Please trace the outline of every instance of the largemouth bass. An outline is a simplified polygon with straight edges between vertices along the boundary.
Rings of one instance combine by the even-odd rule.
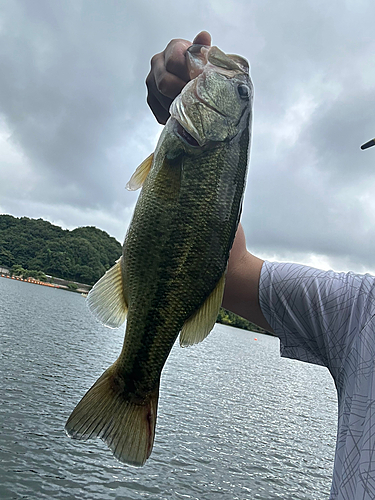
[[[214,326],[222,300],[227,262],[239,220],[246,177],[252,116],[253,89],[247,61],[240,56],[226,55],[218,49],[193,45],[187,52],[188,65],[192,78],[170,107],[171,116],[164,128],[154,153],[140,165],[128,183],[130,189],[142,188],[124,243],[122,258],[95,284],[88,297],[88,306],[101,322],[111,327],[118,327],[127,319],[124,343],[120,356],[103,374],[81,400],[67,421],[66,430],[69,436],[79,439],[98,437],[104,440],[119,461],[137,466],[143,465],[151,453],[154,439],[161,372],[178,334],[182,347],[201,342]]]

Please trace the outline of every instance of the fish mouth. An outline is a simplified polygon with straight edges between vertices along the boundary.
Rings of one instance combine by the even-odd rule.
[[[181,125],[179,121],[176,120],[176,131],[177,135],[191,146],[194,147],[200,147],[200,145],[196,139]]]
[[[189,115],[186,111],[184,103],[182,101],[181,93],[172,103],[170,109],[170,113],[175,122],[173,127],[175,132],[178,137],[182,139],[185,143],[192,147],[200,147],[204,144],[204,140],[201,138],[196,126]],[[191,90],[194,81],[190,81],[185,88],[185,92],[189,85]]]

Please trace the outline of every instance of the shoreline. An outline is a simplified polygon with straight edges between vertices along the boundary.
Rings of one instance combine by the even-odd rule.
[[[54,280],[60,281],[60,283],[54,283],[41,281],[33,278],[23,278],[19,276],[12,276],[8,273],[1,272],[0,277],[13,280],[45,286],[52,288],[64,290],[82,294],[87,295],[92,286],[61,279],[60,278],[50,277]],[[77,289],[69,288],[68,284],[73,284],[77,286]]]

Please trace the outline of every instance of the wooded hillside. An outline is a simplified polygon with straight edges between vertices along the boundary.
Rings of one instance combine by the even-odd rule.
[[[30,219],[26,217],[18,218],[8,215],[0,215],[0,266],[11,268],[12,266],[17,265],[29,270],[42,271],[46,274],[65,279],[93,285],[115,262],[121,255],[121,245],[117,240],[98,228],[92,227],[82,227],[71,230],[65,230],[42,219]]]
[[[18,268],[23,268],[22,272],[28,270],[27,275],[31,276],[37,271],[56,277],[93,285],[115,262],[121,255],[122,248],[119,242],[105,232],[95,227],[82,227],[71,230],[65,230],[42,219],[16,218],[10,215],[0,215],[0,265],[17,271]],[[244,329],[262,332],[263,330],[244,319],[224,309],[220,309],[217,322]]]

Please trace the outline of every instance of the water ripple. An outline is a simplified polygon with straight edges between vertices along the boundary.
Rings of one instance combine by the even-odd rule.
[[[174,348],[163,372],[156,439],[152,456],[143,469],[125,466],[116,461],[109,450],[100,440],[84,443],[68,440],[63,429],[67,417],[85,391],[116,358],[122,346],[123,329],[107,330],[90,316],[81,295],[0,279],[0,375],[2,382],[0,388],[0,498],[5,500],[18,499],[68,499],[97,500],[117,499],[178,500],[227,500],[320,499],[328,497],[334,452],[337,413],[334,387],[326,369],[280,358],[277,339],[257,334],[257,342],[251,333],[217,325],[205,342],[191,349]]]

